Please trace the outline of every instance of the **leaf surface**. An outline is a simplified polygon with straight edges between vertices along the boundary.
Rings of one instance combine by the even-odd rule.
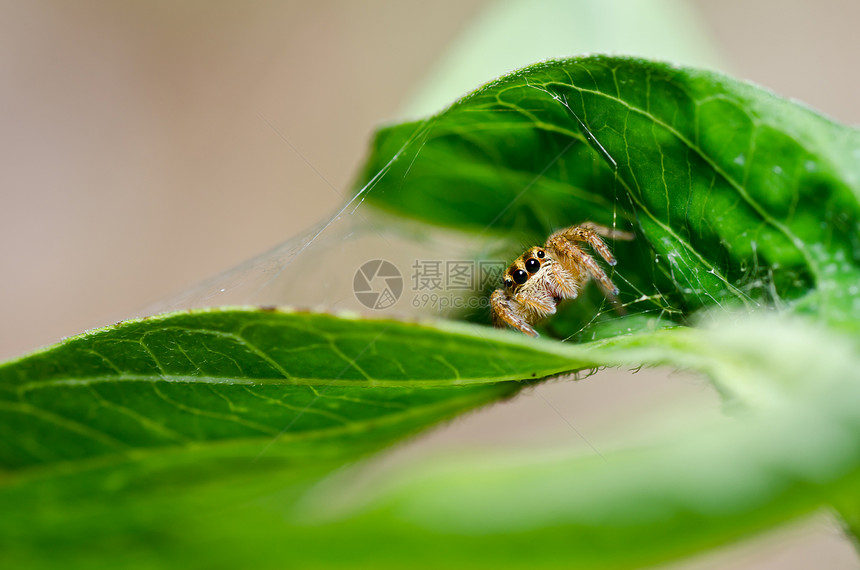
[[[541,378],[578,367],[562,356],[548,357],[526,345],[499,345],[479,336],[443,334],[434,328],[389,320],[344,319],[322,314],[263,311],[248,309],[180,313],[129,322],[78,337],[0,368],[0,430],[13,435],[0,441],[0,459],[7,470],[103,457],[126,457],[141,453],[208,444],[249,446],[256,440],[260,449],[281,441],[339,437],[390,424],[394,430],[434,419],[516,391],[516,385],[491,385],[505,381]]]
[[[387,174],[373,183],[366,199],[385,209],[425,221],[498,236],[519,243],[541,243],[553,230],[587,221],[637,230],[636,243],[615,242],[622,297],[631,312],[664,312],[678,317],[707,306],[739,305],[749,309],[774,304],[817,316],[856,332],[860,316],[857,285],[860,279],[860,133],[759,88],[718,74],[634,59],[596,56],[537,64],[488,84],[426,121],[395,126],[380,132],[359,187],[381,170]]]

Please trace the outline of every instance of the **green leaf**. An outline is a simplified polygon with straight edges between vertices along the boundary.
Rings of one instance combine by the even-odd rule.
[[[221,520],[222,511],[276,490],[291,496],[324,473],[448,417],[515,393],[522,384],[508,380],[539,378],[575,367],[567,357],[546,355],[521,341],[502,344],[474,334],[459,334],[411,323],[363,320],[308,313],[227,309],[178,313],[124,323],[84,335],[0,367],[0,466],[0,498],[5,516],[0,519],[0,558],[50,564],[52,551],[83,561],[120,555],[123,549],[145,558],[146,545],[135,532],[156,533],[173,548],[187,541],[185,526],[206,527],[198,518]]]
[[[573,368],[565,357],[539,358],[541,353],[526,345],[499,347],[480,337],[444,334],[430,328],[398,321],[346,319],[321,314],[270,312],[246,309],[180,313],[129,322],[74,338],[50,349],[0,367],[0,430],[13,436],[0,440],[0,465],[9,470],[109,457],[125,458],[211,444],[223,450],[227,444],[257,454],[274,443],[320,439],[332,441],[374,428],[384,435],[383,442],[393,434],[513,392],[517,385],[474,386],[513,380],[541,378]]]
[[[0,558],[5,564],[53,566],[60,554],[68,565],[88,565],[98,560],[124,560],[147,566],[194,556],[203,568],[232,555],[233,564],[270,560],[272,552],[262,540],[274,538],[262,529],[287,529],[285,520],[271,521],[270,503],[258,504],[262,496],[287,509],[308,487],[333,470],[441,420],[516,393],[525,381],[596,365],[587,351],[572,347],[562,350],[553,343],[536,344],[525,337],[484,328],[371,320],[309,313],[230,308],[176,313],[123,323],[83,335],[0,367],[0,466],[0,499],[6,516],[0,519]],[[230,554],[207,547],[214,535],[230,546]],[[235,523],[254,535],[239,534],[251,552],[237,546]],[[633,336],[604,343],[636,343]],[[159,552],[149,552],[149,542],[161,544]],[[310,561],[316,554],[308,550],[301,555]]]
[[[669,559],[733,539],[808,512],[829,501],[847,500],[860,480],[860,456],[856,456],[858,389],[850,374],[860,363],[852,344],[796,321],[748,322],[706,330],[680,328],[634,334],[581,345],[543,341],[475,326],[372,321],[276,311],[226,310],[175,314],[127,323],[85,335],[0,368],[5,410],[26,403],[32,390],[59,391],[38,400],[39,408],[65,423],[4,426],[7,448],[30,449],[36,440],[43,445],[41,459],[24,466],[19,453],[3,456],[7,470],[0,492],[6,515],[0,523],[0,548],[5,563],[50,567],[59,551],[70,566],[112,559],[147,568],[169,561],[200,567],[266,564],[276,560],[337,566],[402,564],[431,568],[445,562],[472,566],[501,564],[515,550],[531,553],[510,562],[552,567],[575,556],[580,567],[604,567]],[[507,381],[589,366],[631,364],[676,364],[709,372],[723,392],[755,413],[728,430],[691,425],[688,432],[649,449],[604,454],[600,460],[561,456],[480,457],[417,467],[417,474],[378,482],[375,493],[350,498],[350,472],[318,488],[319,478],[370,451],[446,417],[516,392],[520,383]],[[399,366],[381,366],[380,353],[405,366],[444,355],[450,374],[428,369],[423,386],[410,388]],[[335,374],[298,375],[290,351],[316,350],[326,344]],[[72,423],[109,434],[125,447],[108,447],[98,438],[87,448]],[[200,364],[232,353],[231,377]],[[162,435],[166,426],[187,440],[155,443],[144,434]],[[124,360],[125,342],[144,347],[149,356]],[[133,411],[149,420],[135,429],[119,419]],[[368,349],[349,357],[347,344],[360,337]],[[811,364],[819,367],[815,383],[802,381]],[[497,365],[471,361],[476,354],[492,355]],[[319,411],[306,423],[296,420],[304,412]],[[761,350],[770,340],[779,343],[780,351]],[[116,428],[98,422],[104,418],[116,420]],[[348,377],[352,385],[330,383]],[[173,342],[159,341],[170,330]],[[325,548],[337,537],[338,549]]]
[[[494,235],[519,243],[541,243],[552,230],[589,220],[637,229],[636,243],[615,243],[622,296],[630,312],[664,311],[683,315],[704,307],[741,304],[751,310],[762,304],[790,307],[858,333],[860,318],[857,286],[860,277],[860,133],[757,87],[718,74],[634,59],[597,56],[562,60],[535,65],[490,83],[426,121],[395,126],[379,132],[360,187],[382,170],[386,175],[371,184],[366,199],[384,209],[429,222]]]
[[[411,566],[578,566],[610,568],[669,560],[745,536],[828,505],[840,506],[856,529],[860,467],[857,375],[860,322],[859,135],[796,104],[720,75],[631,59],[591,57],[539,64],[489,84],[427,121],[380,132],[365,172],[367,202],[405,216],[491,236],[506,249],[543,241],[551,230],[588,220],[637,230],[636,241],[613,243],[626,318],[599,311],[600,293],[588,292],[550,322],[549,332],[595,342],[562,343],[461,323],[416,323],[280,311],[229,309],[176,313],[94,331],[0,367],[0,506],[0,562],[5,567],[88,566],[156,567]],[[694,425],[651,446],[604,453],[603,458],[512,456],[420,464],[415,473],[383,475],[371,494],[349,496],[357,477],[346,466],[406,436],[481,405],[511,396],[533,380],[586,368],[642,364],[679,366],[708,374],[738,420],[729,426]],[[781,316],[729,322],[719,313],[774,307]],[[665,316],[691,324],[703,310],[715,328],[666,327]]]

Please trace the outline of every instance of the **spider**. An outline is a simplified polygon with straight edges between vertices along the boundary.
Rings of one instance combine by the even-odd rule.
[[[531,324],[556,313],[556,307],[561,300],[576,298],[580,289],[589,278],[594,278],[605,291],[610,300],[616,302],[617,288],[593,257],[576,244],[585,241],[612,267],[617,263],[611,252],[600,236],[616,239],[633,240],[633,234],[590,223],[584,223],[555,232],[548,238],[544,247],[535,246],[530,248],[513,262],[505,272],[502,279],[504,288],[497,289],[490,295],[490,301],[493,324],[500,328],[509,325],[531,336],[539,336]]]

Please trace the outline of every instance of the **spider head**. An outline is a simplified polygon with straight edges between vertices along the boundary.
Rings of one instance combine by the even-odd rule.
[[[545,262],[548,261],[546,252],[544,248],[534,247],[527,251],[513,262],[506,271],[503,276],[503,285],[507,290],[512,292],[518,290],[529,281],[531,277],[538,273]]]

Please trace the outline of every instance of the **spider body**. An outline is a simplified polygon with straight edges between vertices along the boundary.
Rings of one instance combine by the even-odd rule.
[[[587,223],[554,232],[543,247],[531,247],[511,264],[502,276],[503,287],[491,293],[490,301],[493,324],[497,327],[510,326],[532,336],[538,336],[532,324],[556,313],[556,306],[564,299],[576,298],[582,286],[591,278],[595,279],[613,302],[619,290],[592,256],[577,244],[588,243],[611,267],[617,263],[602,237],[629,240],[634,238],[632,234],[591,223]]]

